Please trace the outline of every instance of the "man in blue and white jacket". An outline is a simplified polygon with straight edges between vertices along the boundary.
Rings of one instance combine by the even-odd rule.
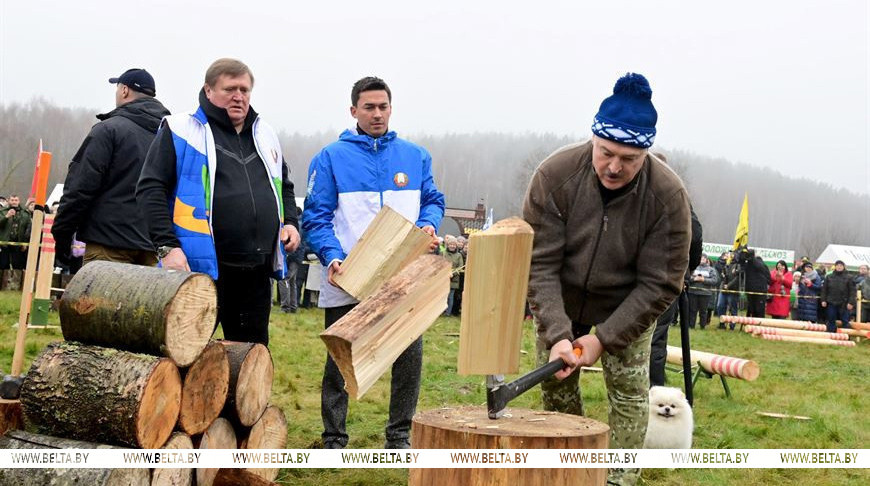
[[[388,205],[433,237],[433,248],[437,243],[435,235],[444,213],[444,195],[436,189],[431,170],[431,156],[424,148],[399,138],[388,126],[391,110],[391,91],[384,81],[375,77],[366,77],[356,82],[351,93],[351,114],[357,121],[356,127],[341,134],[338,141],[327,146],[314,157],[309,168],[308,189],[302,221],[302,228],[308,242],[324,266],[319,305],[325,308],[325,328],[329,327],[353,308],[358,302],[334,284],[333,275],[341,272],[340,264],[384,205]],[[414,414],[419,393],[422,359],[422,337],[410,345],[393,363],[389,420],[386,427],[386,448],[409,448],[411,418]],[[346,422],[348,396],[344,389],[344,381],[334,361],[327,355],[322,390],[323,448],[344,448],[347,444]]]
[[[216,280],[218,319],[228,340],[268,344],[268,330],[272,286],[270,278],[284,279],[285,251],[294,251],[299,244],[293,187],[276,132],[249,106],[254,79],[249,67],[239,60],[224,58],[214,62],[207,71],[197,111],[165,117],[146,157],[137,187],[137,201],[147,221],[152,240],[163,268],[206,273]]]

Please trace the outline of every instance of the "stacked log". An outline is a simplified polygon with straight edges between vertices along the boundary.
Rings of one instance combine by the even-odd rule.
[[[169,357],[182,367],[190,366],[207,344],[214,330],[217,315],[216,292],[213,281],[205,274],[146,267],[110,262],[96,261],[82,267],[65,291],[59,307],[62,332],[65,340]]]
[[[0,470],[0,484],[7,485],[33,486],[56,485],[131,486],[147,486],[151,484],[151,474],[149,469],[68,468],[6,468]],[[5,449],[93,449],[112,448],[105,445],[48,436],[13,430],[0,437],[0,448]]]
[[[59,305],[62,331],[67,341],[49,344],[35,359],[21,386],[21,407],[28,422],[47,435],[36,444],[59,448],[134,447],[152,449],[221,449],[242,447],[282,449],[286,444],[287,422],[282,411],[269,403],[274,372],[270,352],[262,344],[210,341],[216,318],[216,293],[214,283],[205,275],[106,262],[94,262],[85,266],[71,281]],[[194,483],[192,468],[137,470],[52,469],[20,479],[16,470],[0,472],[0,484],[104,485],[139,484],[184,486]],[[256,477],[266,485],[276,478],[278,469],[252,469],[242,477]],[[198,486],[212,485],[219,470],[198,469],[196,476]],[[18,448],[21,442],[11,431],[0,443],[1,448]]]

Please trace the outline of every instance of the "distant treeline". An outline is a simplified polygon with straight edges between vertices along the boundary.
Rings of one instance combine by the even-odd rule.
[[[724,243],[732,241],[744,193],[750,194],[750,245],[770,248],[793,249],[800,255],[818,256],[828,243],[870,246],[870,196],[860,195],[819,182],[786,176],[770,169],[735,163],[666,147],[656,147],[682,177],[687,186],[695,209],[703,224],[705,241]],[[472,208],[480,201],[493,208],[495,219],[520,214],[525,188],[534,169],[544,157],[560,146],[578,141],[565,136],[532,133],[512,134],[485,132],[481,133],[434,135],[401,133],[401,127],[396,127],[400,135],[426,147],[432,153],[434,178],[447,197],[447,206]],[[38,140],[42,136],[46,149],[54,153],[51,184],[63,182],[69,162],[90,128],[96,122],[94,110],[59,107],[45,100],[37,99],[27,103],[0,104],[0,194],[29,191]],[[308,163],[321,147],[337,139],[338,132],[320,132],[311,135],[281,132],[281,138],[298,196],[304,195]],[[455,233],[456,225],[447,221],[442,230]]]

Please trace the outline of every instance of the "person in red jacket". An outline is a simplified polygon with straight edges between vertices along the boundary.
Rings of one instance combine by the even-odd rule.
[[[788,317],[790,309],[789,301],[791,288],[793,284],[793,275],[788,271],[787,264],[782,260],[777,262],[775,269],[770,271],[771,282],[768,288],[768,293],[774,295],[767,298],[769,299],[766,308],[766,313],[777,319],[784,319]]]

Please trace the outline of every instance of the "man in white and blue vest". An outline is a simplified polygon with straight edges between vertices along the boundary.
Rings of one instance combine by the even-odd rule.
[[[344,131],[337,141],[325,147],[313,159],[309,167],[308,190],[302,221],[303,232],[313,252],[317,254],[324,268],[319,303],[325,310],[325,327],[329,327],[353,308],[358,302],[334,284],[333,275],[342,271],[339,266],[382,207],[388,205],[432,236],[432,248],[438,244],[435,235],[444,213],[444,196],[436,187],[431,170],[431,156],[424,148],[400,138],[388,128],[391,111],[391,91],[383,80],[375,77],[366,77],[356,82],[352,88],[350,112],[357,122],[354,128]],[[410,345],[395,361],[392,368],[391,394],[385,448],[410,448],[410,427],[419,394],[422,362],[422,337]],[[323,379],[321,409],[324,428],[322,436],[324,448],[344,448],[348,442],[346,427],[348,396],[344,389],[344,381],[334,361],[328,356]]]
[[[208,68],[199,98],[199,108],[194,112],[166,117],[147,155],[137,187],[137,200],[147,221],[162,267],[206,273],[216,280],[218,299],[218,319],[228,340],[268,344],[268,325],[271,302],[271,278],[282,279],[285,273],[285,251],[294,251],[300,242],[293,189],[276,132],[249,106],[254,79],[249,67],[237,60],[224,58],[216,61]]]

